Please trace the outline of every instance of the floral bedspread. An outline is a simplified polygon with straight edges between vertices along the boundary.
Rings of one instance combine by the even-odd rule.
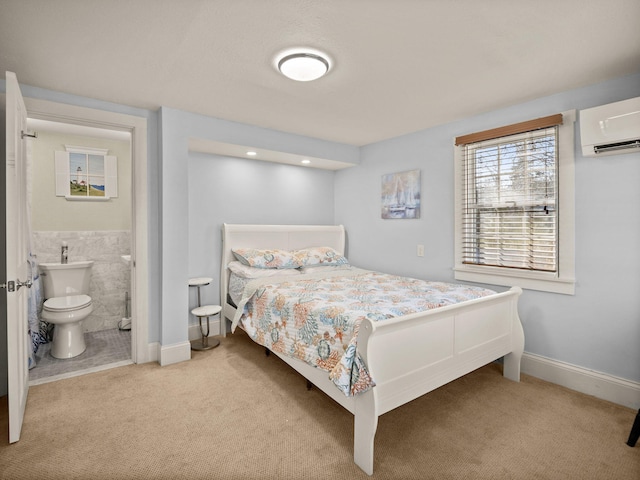
[[[311,365],[329,372],[329,377],[347,397],[371,389],[375,384],[356,350],[358,330],[363,317],[378,321],[423,311],[495,294],[492,290],[466,285],[427,281],[353,268],[346,270],[332,271],[327,267],[328,271],[281,278],[270,277],[250,281],[246,286],[232,325],[234,330],[240,321],[243,328],[254,341],[276,352],[299,359]]]

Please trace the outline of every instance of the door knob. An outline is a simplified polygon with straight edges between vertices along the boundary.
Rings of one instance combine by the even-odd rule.
[[[33,283],[31,279],[30,279],[25,282],[19,281],[21,280],[13,281],[9,281],[5,283],[0,284],[0,288],[6,288],[8,292],[13,292],[20,289],[21,287],[26,286],[27,288],[31,287]]]
[[[22,282],[19,280],[16,281],[16,290],[18,290],[23,286],[25,286],[30,289],[33,283],[31,279],[29,279],[28,281]]]

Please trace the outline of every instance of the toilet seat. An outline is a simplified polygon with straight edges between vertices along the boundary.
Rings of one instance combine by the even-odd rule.
[[[41,319],[54,325],[53,336],[50,353],[53,357],[63,359],[75,357],[83,353],[86,349],[82,321],[92,313],[93,309],[92,298],[87,295],[82,294],[65,297],[57,297],[49,298],[44,302]]]
[[[50,312],[65,312],[77,310],[91,305],[92,301],[91,297],[87,295],[82,294],[80,295],[76,295],[61,297],[54,297],[49,299],[44,302],[43,309]]]

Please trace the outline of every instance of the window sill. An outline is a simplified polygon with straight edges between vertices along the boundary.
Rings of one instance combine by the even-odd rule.
[[[552,274],[546,274],[539,272],[524,272],[510,269],[507,271],[498,267],[480,267],[460,266],[454,269],[454,275],[456,280],[512,287],[517,286],[525,289],[570,295],[575,295],[575,279],[569,278],[559,278]]]
[[[84,201],[93,202],[108,201],[112,198],[108,197],[95,197],[85,196],[70,196],[68,195],[64,197],[68,201]]]

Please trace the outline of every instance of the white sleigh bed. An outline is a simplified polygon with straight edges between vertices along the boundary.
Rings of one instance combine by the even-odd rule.
[[[296,359],[274,352],[279,357],[325,393],[354,415],[354,461],[367,474],[372,475],[374,462],[374,440],[379,416],[497,359],[504,357],[504,376],[514,381],[520,381],[520,362],[524,345],[524,336],[517,310],[517,304],[521,289],[514,287],[509,291],[448,306],[378,322],[363,319],[358,335],[357,348],[376,384],[371,390],[348,398],[330,381],[327,372]],[[227,266],[234,258],[232,247],[291,250],[327,245],[343,255],[345,250],[345,234],[343,226],[237,225],[224,223],[221,269],[222,332],[226,335],[226,321],[234,318],[237,309],[228,299],[229,273]]]

